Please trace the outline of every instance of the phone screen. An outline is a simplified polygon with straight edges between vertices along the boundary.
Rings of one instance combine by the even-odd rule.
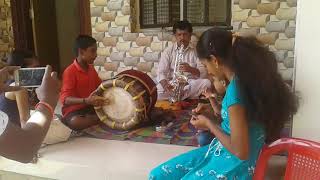
[[[44,76],[45,71],[45,67],[41,67],[37,68],[22,68],[15,71],[15,84],[16,86],[27,87],[38,87],[41,85],[43,76]]]

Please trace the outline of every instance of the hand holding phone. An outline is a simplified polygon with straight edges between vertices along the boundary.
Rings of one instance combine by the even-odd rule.
[[[61,85],[60,81],[57,78],[57,74],[56,72],[52,72],[52,70],[51,66],[47,66],[45,70],[45,73],[43,77],[42,83],[40,87],[36,89],[37,96],[40,101],[42,101],[46,102],[52,106],[53,108],[56,106],[59,96]]]
[[[27,87],[38,87],[41,85],[45,71],[46,68],[44,67],[39,67],[37,68],[23,68],[17,69],[14,73],[15,80],[15,84],[16,86]]]

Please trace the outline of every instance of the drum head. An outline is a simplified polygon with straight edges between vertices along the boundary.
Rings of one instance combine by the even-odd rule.
[[[128,92],[123,89],[124,88],[114,87],[115,88],[110,88],[104,91],[102,96],[110,100],[110,104],[107,105],[102,107],[102,108],[104,112],[109,118],[114,120],[115,121],[120,123],[125,122],[129,120],[133,117],[134,117],[136,112],[135,109],[135,103],[132,98],[132,95]]]
[[[145,73],[133,70],[129,70],[121,73],[116,76],[112,79],[103,82],[99,87],[95,93],[95,95],[104,97],[111,102],[102,107],[100,106],[95,107],[95,110],[99,118],[104,124],[113,129],[126,130],[134,128],[138,125],[144,122],[149,120],[148,116],[150,111],[154,106],[154,104],[157,98],[156,86],[150,77]]]

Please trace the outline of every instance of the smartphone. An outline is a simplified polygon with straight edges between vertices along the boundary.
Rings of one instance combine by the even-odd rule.
[[[16,86],[27,87],[38,87],[41,85],[43,77],[44,76],[46,67],[39,67],[35,68],[21,68],[17,70],[14,72],[15,84]]]

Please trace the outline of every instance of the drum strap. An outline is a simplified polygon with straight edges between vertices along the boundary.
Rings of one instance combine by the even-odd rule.
[[[139,109],[137,108],[134,110],[137,112],[141,112],[145,110],[146,109],[145,105],[144,107]]]
[[[100,87],[103,91],[107,90],[103,85],[102,83],[100,86]]]
[[[126,74],[124,75],[118,77],[126,76],[136,79],[141,83],[143,84],[146,89],[147,87],[148,93],[150,93],[150,96],[152,91],[147,84],[141,79],[135,76],[130,75]]]
[[[154,94],[152,93],[155,92],[157,88],[156,87],[155,85],[154,87],[151,91],[150,94]]]
[[[107,116],[103,116],[102,118],[101,116],[101,121],[104,122],[107,120]]]
[[[94,109],[97,110],[103,108],[100,106],[94,106]]]
[[[112,129],[116,128],[115,127],[116,122],[114,121],[112,121]]]
[[[133,118],[129,121],[136,122],[135,118]]]
[[[129,87],[133,85],[136,81],[137,80],[134,80],[132,81],[127,84],[126,85],[124,88],[125,91],[127,91]]]
[[[147,117],[147,109],[145,104],[143,104],[143,108],[139,109],[137,107],[135,111],[140,113],[141,112],[145,112],[143,113],[146,119]]]
[[[141,92],[136,96],[132,98],[134,99],[132,100],[136,100],[142,96],[146,91],[145,90]]]
[[[116,87],[116,80],[118,79],[114,79],[113,82],[113,87]]]

